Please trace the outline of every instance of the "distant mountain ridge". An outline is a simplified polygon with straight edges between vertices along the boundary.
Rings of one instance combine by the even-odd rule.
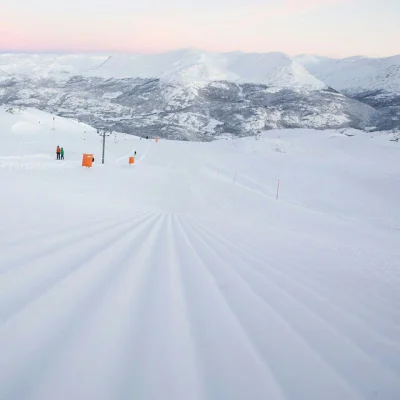
[[[257,134],[263,130],[279,128],[318,128],[395,129],[400,127],[393,104],[388,108],[379,103],[379,99],[392,102],[400,92],[396,56],[393,63],[360,58],[350,61],[311,56],[290,57],[282,53],[212,53],[195,50],[178,50],[166,53],[147,55],[40,55],[6,54],[0,55],[0,104],[30,106],[65,116],[77,118],[96,126],[141,135],[157,135],[176,139],[199,140],[211,140],[222,135],[245,136]],[[363,100],[361,94],[372,90],[381,94],[372,96],[376,102]],[[354,71],[354,61],[363,68],[362,80]],[[393,113],[388,120],[388,112]]]
[[[333,59],[325,57],[311,56],[302,55],[294,58],[296,61],[301,64],[313,75],[334,89],[348,96],[363,102],[377,109],[381,115],[379,127],[384,130],[389,129],[400,129],[400,55],[383,58],[371,58],[359,56],[342,59]]]
[[[34,76],[38,78],[67,78],[71,76],[94,76],[109,79],[140,78],[144,79],[159,78],[165,81],[187,83],[206,83],[214,81],[226,81],[238,83],[271,84],[278,86],[306,86],[321,89],[327,86],[310,74],[302,65],[283,53],[268,53],[264,54],[235,52],[227,53],[212,53],[193,50],[183,50],[159,54],[141,55],[95,55],[0,55],[0,64],[5,71],[11,74]]]
[[[345,91],[349,93],[356,93],[362,90],[382,90],[396,94],[400,93],[400,55],[383,58],[373,58],[358,56],[341,59],[336,59],[325,57],[301,55],[293,58],[295,61],[302,65],[313,75],[328,85],[339,91]]]

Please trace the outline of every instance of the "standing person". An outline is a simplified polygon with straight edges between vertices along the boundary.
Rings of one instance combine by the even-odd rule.
[[[57,156],[57,160],[61,159],[60,158],[60,156],[61,150],[59,146],[57,146],[56,152]]]
[[[64,150],[62,146],[60,151],[61,159],[62,160],[64,160]]]

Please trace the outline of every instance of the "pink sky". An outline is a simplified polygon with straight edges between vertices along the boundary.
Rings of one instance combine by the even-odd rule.
[[[236,50],[261,52],[281,51],[292,55],[306,53],[334,56],[346,56],[362,54],[372,56],[386,56],[400,53],[400,14],[398,0],[270,0],[197,0],[189,3],[182,0],[150,0],[139,2],[132,0],[71,0],[67,2],[56,0],[15,0],[2,7],[0,17],[0,51],[33,52],[157,52],[180,48],[193,47],[211,51],[229,51]]]

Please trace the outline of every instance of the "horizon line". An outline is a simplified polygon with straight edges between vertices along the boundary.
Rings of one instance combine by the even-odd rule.
[[[331,56],[324,54],[306,53],[302,53],[291,55],[282,51],[245,51],[241,50],[221,51],[212,51],[194,47],[182,47],[184,48],[179,48],[161,51],[153,51],[149,52],[141,51],[126,51],[106,50],[102,51],[88,50],[23,50],[16,49],[14,50],[6,49],[0,49],[0,54],[3,55],[11,54],[16,55],[158,55],[176,52],[191,51],[196,51],[214,54],[229,54],[233,53],[252,54],[275,54],[273,53],[283,54],[291,58],[303,56],[308,56],[321,57],[335,59],[367,58],[374,59],[382,59],[400,56],[400,53],[387,56],[370,56],[362,54],[356,54],[349,56]]]

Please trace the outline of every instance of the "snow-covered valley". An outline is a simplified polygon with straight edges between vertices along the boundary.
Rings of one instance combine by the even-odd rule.
[[[124,399],[285,400],[354,400],[368,399],[397,400],[400,396],[400,147],[387,133],[368,134],[356,130],[340,131],[295,129],[263,132],[260,136],[207,143],[161,140],[157,142],[119,133],[106,138],[105,165],[101,164],[102,139],[93,128],[73,120],[56,117],[53,130],[53,115],[29,108],[10,114],[3,106],[0,115],[0,398],[10,400]],[[82,153],[94,154],[95,161],[91,169],[81,167]],[[65,148],[65,161],[55,160],[56,145]],[[128,158],[137,151],[134,165],[128,165]]]
[[[196,141],[209,141],[222,136],[241,137],[256,135],[268,129],[302,128],[323,129],[339,129],[352,128],[369,131],[400,130],[399,92],[400,84],[400,72],[398,57],[379,59],[362,58],[338,60],[306,56],[290,57],[282,53],[212,53],[193,49],[146,55],[60,55],[0,54],[0,104],[33,107],[62,116],[78,119],[94,126],[144,136]]]

